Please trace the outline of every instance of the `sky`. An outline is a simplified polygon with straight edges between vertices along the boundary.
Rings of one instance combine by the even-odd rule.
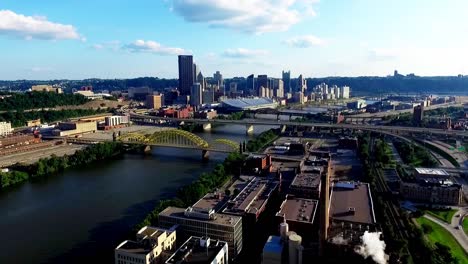
[[[468,74],[468,1],[464,0],[319,0],[92,0],[0,0],[0,80],[31,79],[37,80],[62,79],[158,77],[163,78],[174,78],[178,77],[177,54],[191,54],[205,76],[212,76],[217,69],[226,77],[266,74],[273,77],[280,77],[282,70],[290,70],[293,78],[302,75],[310,77],[345,76],[387,76],[396,70],[404,74],[413,73],[423,76],[432,76]]]

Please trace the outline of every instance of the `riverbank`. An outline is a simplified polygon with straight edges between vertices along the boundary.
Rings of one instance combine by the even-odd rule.
[[[64,171],[69,168],[75,168],[90,164],[94,162],[110,159],[123,154],[127,151],[121,143],[115,142],[105,142],[103,143],[95,144],[81,150],[76,151],[72,156],[65,155],[60,157],[53,155],[48,158],[41,159],[35,163],[28,165],[17,164],[11,167],[11,171],[0,174],[0,190],[8,189],[8,187],[20,184],[26,181],[52,176]]]

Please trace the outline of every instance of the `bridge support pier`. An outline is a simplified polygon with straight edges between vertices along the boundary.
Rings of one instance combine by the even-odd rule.
[[[286,130],[287,126],[286,125],[282,125],[281,128],[281,133],[284,133]]]
[[[144,151],[145,154],[151,154],[152,148],[150,145],[146,145],[148,146],[145,146]]]
[[[209,151],[207,150],[202,150],[202,161],[208,161],[209,159]]]
[[[246,134],[249,135],[253,134],[254,132],[254,126],[252,125],[248,125],[250,124],[246,125]]]
[[[209,132],[207,131],[211,131],[212,127],[211,123],[207,123],[203,124],[203,130]]]

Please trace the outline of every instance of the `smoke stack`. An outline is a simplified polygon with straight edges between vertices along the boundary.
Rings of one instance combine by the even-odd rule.
[[[320,193],[321,211],[319,238],[319,252],[320,256],[324,256],[325,247],[328,238],[329,216],[329,203],[330,203],[329,199],[330,195],[329,196],[330,186],[329,179],[331,172],[331,157],[329,154],[328,158],[327,171],[321,175],[321,186],[322,188]]]

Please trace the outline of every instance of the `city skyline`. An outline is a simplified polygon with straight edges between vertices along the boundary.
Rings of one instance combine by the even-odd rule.
[[[166,78],[178,78],[177,55],[187,54],[194,56],[194,62],[201,66],[205,76],[210,76],[218,70],[227,78],[238,76],[246,77],[252,73],[281,78],[281,70],[291,70],[292,76],[302,74],[306,77],[349,76],[388,76],[396,69],[405,74],[412,73],[423,76],[468,74],[468,38],[464,32],[468,32],[468,20],[462,12],[468,8],[466,1],[457,0],[450,3],[419,1],[394,1],[390,3],[376,3],[366,0],[348,2],[295,0],[291,1],[258,0],[235,4],[228,1],[200,0],[190,0],[141,1],[138,6],[128,1],[98,2],[83,1],[67,3],[51,0],[25,4],[7,0],[0,4],[0,47],[4,52],[0,69],[0,79],[10,80],[25,79],[46,80],[50,79],[129,78],[148,76]]]

